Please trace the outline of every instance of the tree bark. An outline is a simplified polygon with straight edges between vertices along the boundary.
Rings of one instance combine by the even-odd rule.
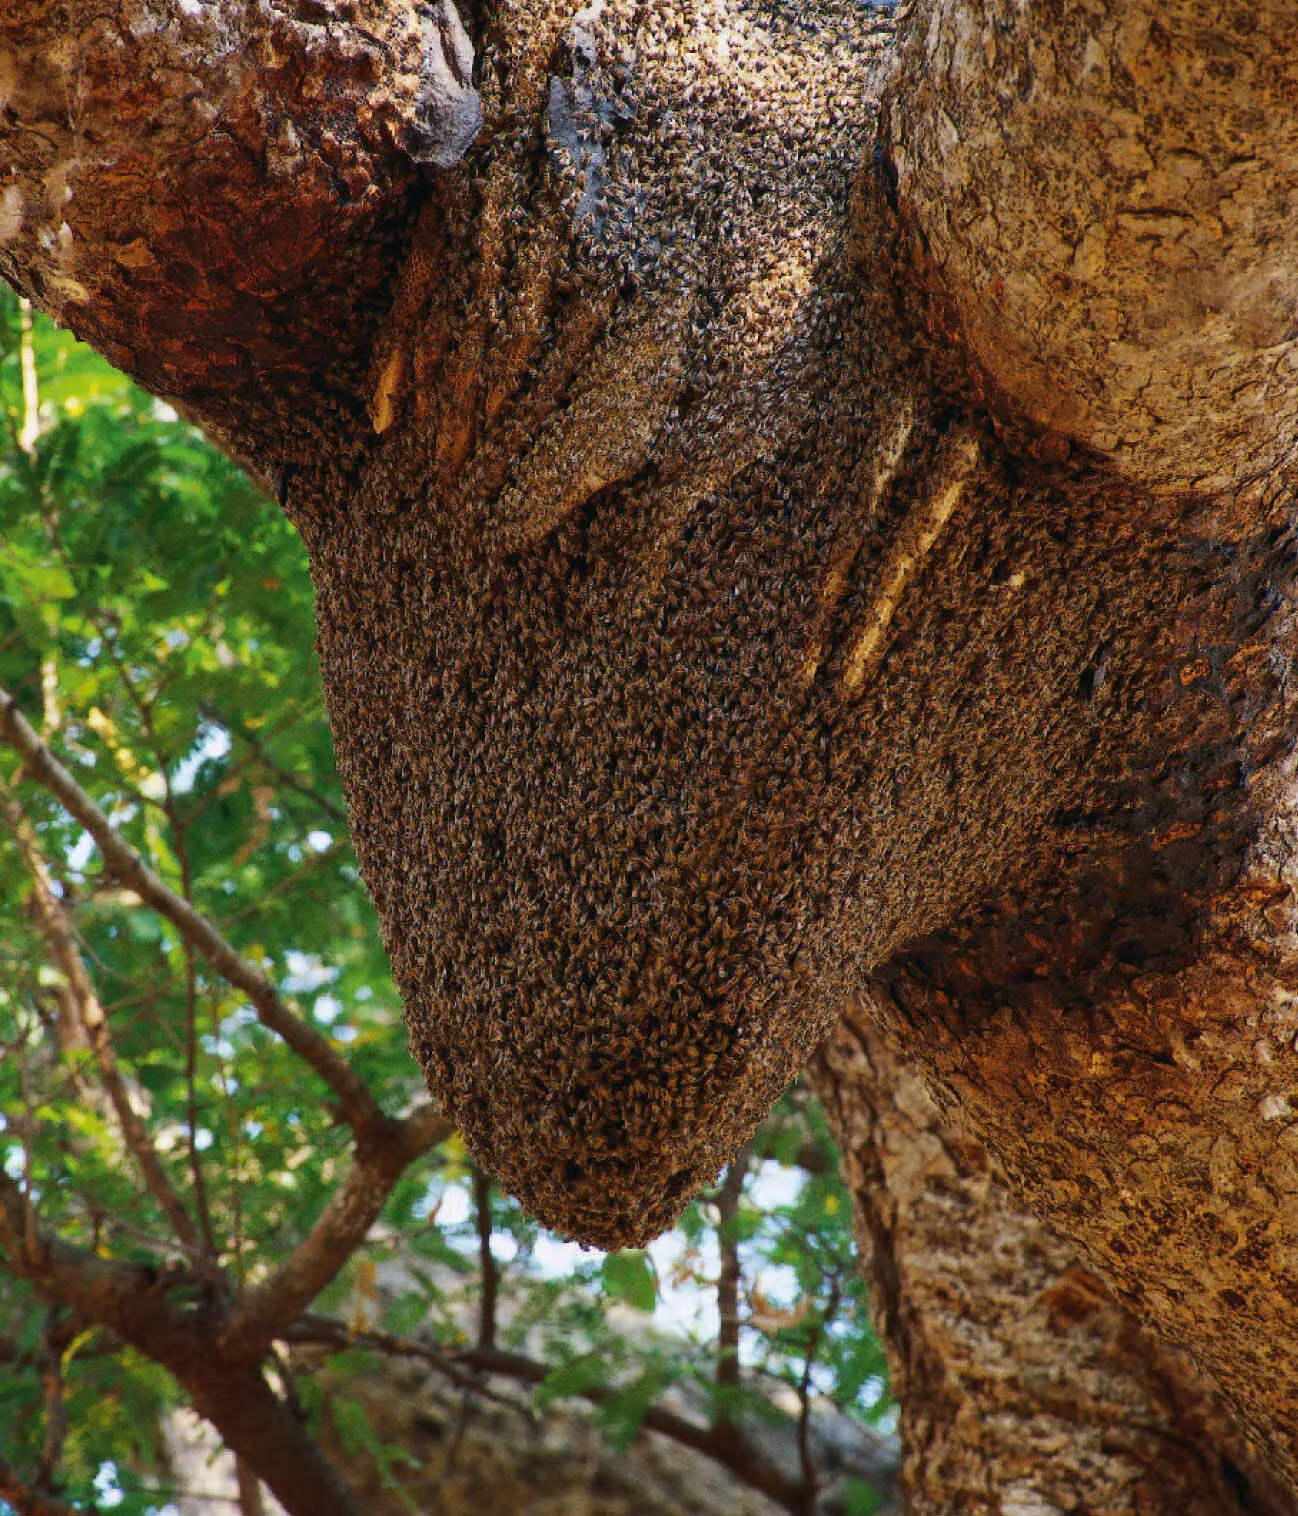
[[[910,1516],[944,1516],[983,1511],[1025,1516],[1070,1512],[1139,1516],[1290,1516],[1298,1504],[1245,1441],[1226,1406],[1185,1355],[1150,1336],[1124,1311],[1075,1251],[1016,1202],[1000,1169],[981,1144],[944,1121],[920,1077],[858,1008],[823,1045],[809,1069],[841,1151],[878,1327],[888,1347],[893,1390],[902,1408],[904,1507]]]
[[[1295,969],[1292,652],[1286,200],[1295,187],[1285,5],[1223,17],[1179,3],[978,9],[949,0],[916,12],[883,135],[874,142],[881,26],[859,5],[613,0],[572,14],[543,0],[503,0],[466,9],[485,124],[459,171],[431,180],[412,169],[417,68],[390,65],[406,12],[316,3],[319,30],[269,9],[246,22],[249,66],[223,94],[201,36],[161,0],[135,0],[103,51],[90,5],[26,5],[0,36],[23,60],[0,131],[21,210],[3,266],[32,295],[277,471],[317,579],[321,661],[355,838],[406,1004],[413,1048],[476,1155],[550,1225],[608,1247],[645,1239],[735,1150],[863,983],[896,1036],[1038,1209],[1141,1314],[1194,1352],[1298,1481],[1298,1183],[1291,1154]],[[57,102],[84,79],[86,141],[110,140],[63,206],[72,259],[42,197],[75,146]],[[302,169],[276,179],[267,136],[235,173],[222,146],[287,117],[303,142],[325,121]],[[211,150],[148,148],[158,101],[185,122],[220,101]],[[339,88],[354,127],[283,83],[278,48]],[[363,156],[378,201],[326,170],[330,132]],[[119,60],[166,47],[137,97]],[[119,192],[131,226],[126,265],[108,215]],[[1145,277],[1145,246],[1175,277]],[[1043,277],[1019,278],[1025,246]]]
[[[8,114],[0,194],[0,272],[22,292],[151,388],[181,402],[266,469],[279,468],[334,436],[372,323],[386,305],[395,257],[418,199],[419,165],[456,162],[480,123],[467,38],[450,3],[418,7],[396,0],[317,5],[294,0],[249,5],[201,0],[13,0],[0,18],[0,100]]]
[[[1294,461],[1296,375],[1293,309],[1298,289],[1298,252],[1290,232],[1298,168],[1298,60],[1291,45],[1298,7],[1286,0],[1244,7],[1190,0],[1160,3],[1023,6],[1012,0],[935,0],[908,8],[887,138],[916,267],[930,281],[939,325],[950,326],[987,397],[1039,426],[1105,455],[1153,489],[1259,492]]]

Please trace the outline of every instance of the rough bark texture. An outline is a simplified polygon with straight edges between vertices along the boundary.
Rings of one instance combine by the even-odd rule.
[[[1298,252],[1292,233],[1298,186],[1298,6],[1287,0],[1241,5],[1185,0],[1148,4],[936,0],[909,7],[902,49],[902,82],[893,106],[889,138],[901,200],[929,273],[989,391],[1043,427],[1102,452],[1154,488],[1222,490],[1260,484],[1293,459],[1298,375],[1294,309],[1298,294]]]
[[[388,257],[311,171],[248,193],[297,195],[304,228],[339,214],[339,257],[358,236],[356,303],[337,303],[336,249],[275,234],[257,245],[281,306],[204,283],[208,242],[173,253],[169,225],[205,204],[205,156],[152,180],[140,251],[195,271],[194,343],[163,338],[176,280],[146,287],[115,273],[105,232],[90,237],[76,301],[53,281],[50,247],[23,230],[52,115],[38,87],[0,119],[25,209],[5,270],[164,391],[184,393],[256,457],[284,464],[285,498],[311,552],[319,595],[321,657],[357,844],[404,994],[414,1048],[477,1155],[550,1224],[606,1246],[645,1238],[729,1155],[860,986],[1033,1202],[1136,1307],[1199,1356],[1298,1480],[1298,1195],[1292,774],[1293,540],[1284,474],[1292,416],[1269,301],[1287,299],[1290,101],[1279,6],[1221,19],[1221,50],[1186,4],[994,9],[981,50],[967,46],[974,11],[937,3],[904,68],[877,170],[871,68],[888,39],[862,8],[829,0],[610,0],[577,12],[548,0],[504,0],[471,8],[484,127],[459,173],[395,197],[393,227],[424,204],[387,303]],[[341,357],[317,383],[340,403],[229,404],[192,381],[192,350],[261,332],[249,370],[322,363],[303,269],[320,274]],[[996,199],[1003,257],[1047,259],[1056,197],[1106,239],[1073,273],[980,316],[1001,295],[960,242],[978,195]],[[1199,230],[1244,195],[1232,143],[1254,151],[1257,201],[1222,240],[1223,283],[1139,279],[1139,235],[1213,266]],[[941,114],[965,122],[970,192],[944,221],[922,143],[955,153]],[[1108,154],[1131,136],[1156,144],[1155,165],[1107,192]],[[1022,86],[1013,142],[983,141],[1005,92],[1002,64]],[[80,5],[20,25],[18,39],[84,35]],[[68,227],[98,227],[94,175],[63,206]],[[1105,311],[1129,309],[1134,365],[1104,337]],[[211,72],[185,62],[165,99],[202,98]],[[1188,142],[1205,166],[1190,189],[1162,183]],[[1075,176],[1042,151],[1075,132]],[[1059,414],[1040,403],[1042,372],[1071,400]],[[1045,425],[1087,444],[1073,451],[1028,435]],[[927,345],[910,314],[919,304],[941,340]],[[1167,193],[1169,226],[1138,221]],[[998,179],[1022,136],[1026,169]],[[112,346],[124,322],[148,351]],[[1177,60],[1210,61],[1192,88]],[[274,99],[275,69],[249,88]]]
[[[1054,1516],[1065,1511],[1114,1516],[1293,1516],[1298,1504],[1245,1442],[1225,1406],[1184,1355],[1143,1332],[1069,1246],[1015,1202],[998,1167],[979,1143],[943,1120],[919,1075],[858,1011],[848,1017],[812,1061],[811,1073],[841,1147],[879,1328],[889,1348],[893,1387],[902,1407],[903,1489],[908,1516],[993,1512],[1006,1516]]]
[[[457,162],[481,119],[470,83],[471,50],[450,0],[348,0],[333,6],[306,0],[116,0],[103,4],[7,0],[0,21],[0,106],[9,121],[0,165],[0,271],[20,290],[151,388],[180,401],[271,469],[309,450],[346,402],[355,367],[366,360],[366,337],[383,308],[410,215],[419,162]]]

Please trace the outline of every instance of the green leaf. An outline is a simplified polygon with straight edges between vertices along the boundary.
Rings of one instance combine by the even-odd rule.
[[[534,1398],[538,1406],[543,1407],[555,1400],[580,1396],[590,1389],[604,1386],[608,1379],[609,1366],[601,1355],[587,1354],[564,1363],[553,1369],[535,1391]]]
[[[601,1281],[606,1294],[640,1311],[653,1312],[656,1302],[656,1280],[652,1264],[647,1254],[641,1251],[626,1250],[606,1255],[601,1268]]]
[[[843,1507],[845,1516],[875,1516],[882,1503],[882,1497],[876,1489],[855,1476],[849,1476],[845,1478],[843,1486]]]

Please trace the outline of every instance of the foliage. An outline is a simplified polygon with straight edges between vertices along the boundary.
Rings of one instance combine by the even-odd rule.
[[[294,532],[243,475],[174,413],[7,296],[0,303],[0,681],[137,854],[269,976],[363,1077],[384,1109],[397,1114],[421,1095],[374,917],[351,851],[313,657],[312,586]],[[36,918],[31,851],[43,859],[106,1018],[114,1058],[173,1188],[237,1289],[266,1277],[309,1230],[343,1175],[351,1141],[314,1073],[258,1022],[247,1002],[106,867],[82,828],[0,748],[0,983],[0,1163],[36,1203],[45,1226],[105,1258],[188,1259],[154,1187],[141,1181],[92,1052],[70,1033],[67,978]],[[602,1391],[597,1414],[612,1439],[629,1443],[667,1386],[689,1387],[715,1415],[715,1281],[722,1248],[738,1247],[745,1284],[745,1406],[773,1415],[766,1380],[825,1395],[866,1421],[888,1415],[883,1363],[852,1264],[848,1205],[818,1110],[796,1090],[760,1144],[731,1233],[721,1237],[715,1196],[696,1199],[677,1231],[644,1253],[591,1256],[539,1230],[512,1201],[492,1191],[485,1219],[470,1158],[454,1136],[405,1171],[373,1230],[312,1308],[350,1331],[465,1350],[482,1334],[481,1232],[488,1228],[498,1300],[492,1318],[502,1347],[548,1364],[538,1402]],[[72,1502],[104,1501],[124,1513],[157,1511],[172,1489],[157,1429],[181,1393],[163,1369],[0,1271],[0,1454],[25,1471],[51,1456],[51,1427],[66,1418],[51,1482]],[[341,1402],[334,1421],[356,1446],[374,1442],[362,1412]],[[400,1450],[370,1447],[387,1478],[400,1478]],[[301,1401],[319,1407],[320,1394],[303,1383]]]

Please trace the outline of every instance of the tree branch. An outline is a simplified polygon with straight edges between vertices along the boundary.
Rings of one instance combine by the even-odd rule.
[[[341,1185],[337,1188],[309,1233],[269,1280],[248,1292],[221,1333],[223,1349],[233,1356],[260,1356],[272,1338],[304,1311],[345,1265],[377,1219],[402,1174],[412,1161],[452,1134],[453,1126],[431,1106],[424,1106],[404,1121],[386,1119],[386,1127],[371,1131]]]
[[[68,1000],[83,1038],[92,1051],[99,1074],[127,1148],[138,1167],[147,1188],[165,1214],[182,1246],[192,1252],[202,1252],[202,1241],[153,1144],[148,1131],[135,1108],[117,1062],[103,1009],[87,972],[66,908],[53,891],[51,876],[28,818],[17,800],[7,796],[0,803],[0,811],[16,841],[33,886],[33,898],[38,927],[45,938],[54,967],[61,973],[68,987]]]
[[[256,1474],[244,1459],[238,1457],[235,1461],[238,1494],[241,1516],[264,1516],[264,1503],[262,1499],[261,1483]]]
[[[222,978],[247,995],[260,1023],[283,1040],[338,1095],[340,1116],[360,1136],[371,1129],[381,1129],[387,1121],[363,1080],[332,1047],[326,1038],[286,1004],[263,972],[241,956],[210,922],[154,874],[110,824],[105,815],[48,748],[18,708],[13,696],[0,688],[0,735],[23,757],[26,773],[44,786],[93,838],[107,865],[151,907],[165,917]]]
[[[719,1435],[733,1435],[738,1429],[739,1414],[737,1400],[741,1383],[740,1362],[740,1299],[742,1275],[737,1224],[743,1186],[752,1154],[752,1144],[747,1144],[733,1159],[715,1199],[718,1212],[718,1242],[720,1254],[720,1267],[717,1291],[719,1323],[715,1382],[718,1390],[717,1429]]]
[[[0,1500],[10,1507],[20,1516],[93,1516],[99,1507],[72,1506],[57,1498],[40,1492],[25,1483],[14,1468],[0,1455]]]
[[[552,1368],[525,1355],[494,1348],[475,1347],[447,1355],[419,1342],[372,1331],[355,1333],[328,1318],[312,1317],[298,1323],[283,1335],[286,1342],[368,1346],[379,1352],[415,1358],[460,1384],[465,1369],[535,1386],[545,1382]],[[718,1434],[720,1429],[702,1427],[660,1406],[650,1406],[644,1415],[643,1427],[697,1452],[725,1468],[743,1484],[768,1496],[795,1516],[804,1516],[808,1509],[805,1488],[798,1482],[789,1479],[741,1435],[737,1438]],[[607,1402],[616,1392],[605,1386],[592,1386],[580,1392],[580,1398],[597,1405]]]
[[[229,6],[195,16],[162,0],[9,0],[0,16],[0,53],[9,63],[0,149],[7,172],[0,274],[151,389],[180,399],[189,414],[259,466],[306,455],[360,373],[404,226],[426,188],[419,165],[455,163],[474,137],[481,116],[470,78],[473,52],[461,25],[440,24],[451,0],[426,8],[398,0],[369,0],[360,12],[336,0],[310,6]]]
[[[192,1312],[176,1304],[171,1291],[193,1279],[185,1270],[104,1259],[60,1240],[38,1224],[35,1213],[19,1185],[0,1170],[0,1250],[15,1273],[27,1281],[47,1300],[68,1305],[79,1315],[103,1325],[172,1373],[185,1389],[198,1413],[210,1421],[233,1455],[245,1459],[293,1516],[360,1516],[351,1495],[300,1422],[269,1388],[257,1362],[224,1356],[211,1323],[202,1312]]]
[[[47,1301],[68,1306],[80,1316],[103,1325],[168,1367],[191,1332],[184,1316],[167,1298],[171,1287],[192,1276],[180,1268],[106,1259],[61,1240],[42,1227],[20,1185],[0,1170],[0,1250],[13,1272],[31,1284]]]
[[[475,1164],[473,1168],[473,1182],[481,1280],[481,1294],[478,1335],[478,1347],[488,1349],[496,1346],[496,1310],[499,1281],[498,1269],[492,1250],[491,1181],[480,1166]]]
[[[44,1406],[45,1428],[41,1455],[34,1482],[35,1488],[44,1492],[52,1486],[62,1456],[68,1429],[67,1408],[63,1390],[62,1357],[64,1344],[55,1329],[58,1315],[57,1308],[51,1307],[48,1311],[42,1334],[39,1362]]]
[[[1147,486],[1166,493],[1261,486],[1293,456],[1297,383],[1275,356],[1291,338],[1298,264],[1288,208],[1298,187],[1298,114],[1294,109],[1292,6],[1212,7],[1195,0],[1108,0],[1084,6],[1025,7],[1016,0],[935,0],[903,9],[900,74],[886,124],[906,234],[905,277],[934,300],[930,321],[947,346],[966,350],[976,383],[1003,414],[1013,408],[1033,426],[1107,455]],[[1247,172],[1249,213],[1240,214],[1241,172]]]

